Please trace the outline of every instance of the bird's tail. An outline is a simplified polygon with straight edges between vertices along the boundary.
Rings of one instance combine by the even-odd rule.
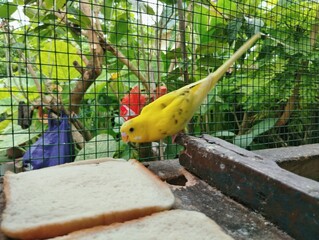
[[[213,88],[219,80],[234,63],[237,60],[250,48],[251,48],[256,41],[260,38],[261,38],[262,34],[260,33],[258,33],[253,36],[246,42],[225,62],[215,71],[209,75],[204,79],[202,80],[206,80],[210,81],[210,87],[209,89]]]

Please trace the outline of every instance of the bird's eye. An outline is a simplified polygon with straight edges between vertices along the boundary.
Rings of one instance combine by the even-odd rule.
[[[133,130],[135,129],[131,127],[129,130],[131,132],[135,131]]]

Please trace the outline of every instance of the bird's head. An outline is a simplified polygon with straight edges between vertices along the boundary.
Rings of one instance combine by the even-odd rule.
[[[120,130],[122,139],[125,142],[133,142],[137,143],[148,142],[147,136],[145,128],[147,127],[143,126],[143,122],[139,121],[139,118],[137,117],[133,119],[127,121],[122,125]]]

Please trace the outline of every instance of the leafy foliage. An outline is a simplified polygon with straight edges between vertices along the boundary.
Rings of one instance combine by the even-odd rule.
[[[71,79],[78,78],[80,74],[72,65],[74,61],[81,63],[81,58],[77,53],[77,49],[73,46],[64,41],[60,40],[53,41],[49,40],[44,42],[43,42],[41,46],[41,50],[37,56],[36,61],[38,68],[47,78],[52,79],[56,79],[59,81],[68,81]],[[51,54],[54,52],[56,54]]]
[[[151,86],[165,84],[170,92],[185,84],[187,75],[190,82],[201,79],[218,67],[251,36],[260,31],[268,36],[261,40],[229,70],[229,72],[208,97],[196,114],[190,125],[189,133],[197,135],[207,133],[224,138],[242,147],[253,149],[313,143],[319,141],[319,86],[318,75],[319,53],[318,48],[319,10],[317,1],[276,1],[229,0],[209,1],[183,1],[183,10],[179,10],[176,1],[166,0],[158,1],[157,5],[151,2],[114,0],[100,1],[91,6],[96,12],[92,18],[81,11],[79,2],[61,0],[57,1],[45,0],[40,4],[35,0],[10,2],[2,0],[0,11],[0,94],[0,132],[8,134],[0,139],[0,153],[11,146],[23,147],[46,129],[46,124],[38,122],[32,126],[32,130],[16,131],[15,121],[18,117],[18,102],[25,101],[32,105],[34,101],[41,99],[41,94],[48,96],[57,96],[67,109],[71,104],[70,95],[78,80],[82,77],[74,62],[79,63],[78,68],[85,66],[87,61],[93,58],[91,50],[93,46],[82,33],[90,30],[93,18],[100,26],[100,32],[108,43],[117,47],[130,62],[143,74]],[[77,117],[94,138],[79,150],[77,160],[81,159],[111,156],[128,158],[137,156],[139,149],[120,142],[119,127],[123,121],[119,116],[120,101],[134,85],[142,85],[141,79],[117,56],[106,50],[101,73],[86,92]],[[175,157],[180,149],[172,143],[170,139],[166,139],[167,146],[165,152],[167,158]],[[182,46],[179,14],[183,12],[185,20],[185,51]],[[40,92],[28,65],[32,66],[41,88]],[[19,9],[20,15],[26,15],[27,20],[17,19],[12,15]],[[67,21],[58,13],[66,12]]]

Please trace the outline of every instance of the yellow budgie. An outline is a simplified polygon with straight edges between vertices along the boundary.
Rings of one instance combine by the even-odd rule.
[[[135,142],[137,143],[157,141],[166,137],[174,135],[185,129],[185,127],[210,91],[224,74],[233,64],[240,57],[261,37],[261,33],[257,33],[235,52],[232,57],[228,60],[214,72],[210,74],[205,78],[199,81],[195,82],[162,96],[143,108],[139,116],[125,122],[121,127],[121,135],[124,142]]]

